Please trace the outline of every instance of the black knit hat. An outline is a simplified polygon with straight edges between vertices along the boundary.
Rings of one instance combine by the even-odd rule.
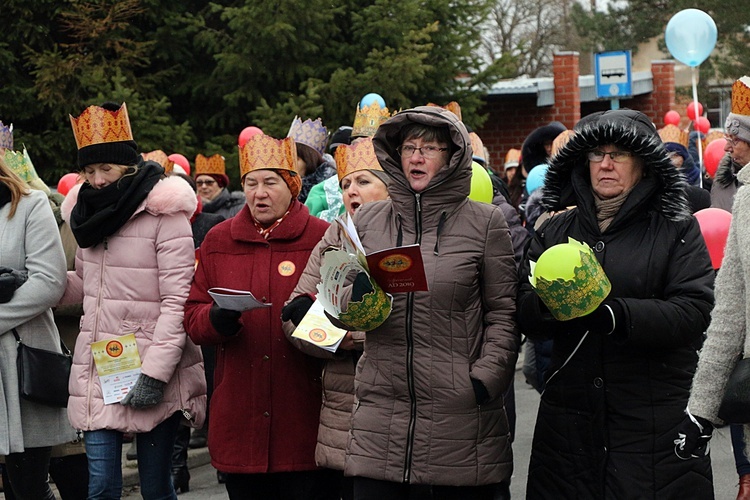
[[[80,169],[88,165],[98,163],[108,163],[120,165],[130,166],[138,164],[142,158],[137,149],[137,143],[131,139],[127,141],[109,142],[88,145],[78,150],[77,162]],[[115,112],[120,109],[120,105],[110,102],[105,102],[99,107]]]

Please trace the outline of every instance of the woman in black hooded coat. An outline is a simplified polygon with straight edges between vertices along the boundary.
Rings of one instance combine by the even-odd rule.
[[[532,241],[520,272],[518,311],[521,328],[532,339],[554,338],[553,353],[535,427],[526,498],[639,498],[713,498],[710,457],[682,461],[675,454],[674,435],[684,419],[693,373],[713,302],[713,268],[696,220],[690,216],[684,190],[685,180],[672,165],[651,121],[640,112],[622,109],[597,113],[580,120],[576,133],[552,161],[543,189],[545,207],[554,211],[573,204],[577,207],[546,220]],[[568,236],[589,244],[612,284],[612,291],[599,308],[587,316],[563,322],[554,319],[529,283],[529,261],[536,261],[545,249],[568,240]],[[592,186],[595,170],[614,160],[587,158],[606,149],[633,153],[619,161],[632,160],[642,175],[621,195],[619,209],[604,222],[600,188]]]

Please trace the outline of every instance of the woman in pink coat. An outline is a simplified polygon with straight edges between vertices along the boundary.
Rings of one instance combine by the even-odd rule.
[[[78,163],[86,183],[71,190],[61,209],[80,247],[76,259],[76,270],[69,272],[63,303],[83,302],[84,311],[71,374],[68,414],[73,426],[84,431],[89,465],[89,498],[120,498],[122,489],[121,462],[123,432],[138,433],[138,463],[142,498],[176,498],[171,479],[171,455],[178,426],[182,424],[199,427],[204,419],[206,386],[200,350],[187,337],[182,325],[184,304],[188,294],[194,266],[194,252],[189,218],[196,208],[196,198],[189,185],[178,177],[163,178],[164,169],[156,163],[143,160],[137,152],[128,121],[126,107],[106,104],[101,107],[91,106],[78,118],[71,120],[78,145]],[[126,346],[129,334],[134,335],[141,366],[134,385],[110,391],[100,376],[107,368],[101,355],[95,359],[96,342],[105,341],[108,352],[111,344]]]

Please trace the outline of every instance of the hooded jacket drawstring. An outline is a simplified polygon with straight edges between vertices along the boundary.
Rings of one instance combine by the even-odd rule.
[[[398,228],[397,237],[397,241],[396,246],[398,247],[402,246],[403,239],[402,224],[402,218],[400,213],[398,213],[397,216],[397,230]]]
[[[436,240],[434,248],[434,255],[437,256],[439,255],[439,239],[445,222],[447,218],[447,214],[446,211],[442,211],[440,217],[437,228],[436,236]]]

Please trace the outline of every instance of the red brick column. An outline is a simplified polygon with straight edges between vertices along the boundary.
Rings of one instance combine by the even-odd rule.
[[[674,70],[675,62],[670,60],[663,60],[661,61],[652,61],[651,65],[651,69],[653,77],[653,90],[646,100],[641,110],[648,115],[659,128],[664,126],[663,119],[664,115],[669,111],[675,108],[675,81]]]
[[[559,52],[554,55],[553,64],[553,68],[555,91],[554,89],[555,99],[553,114],[551,119],[559,121],[564,124],[567,128],[571,129],[581,119],[580,104],[579,67],[579,52]]]

